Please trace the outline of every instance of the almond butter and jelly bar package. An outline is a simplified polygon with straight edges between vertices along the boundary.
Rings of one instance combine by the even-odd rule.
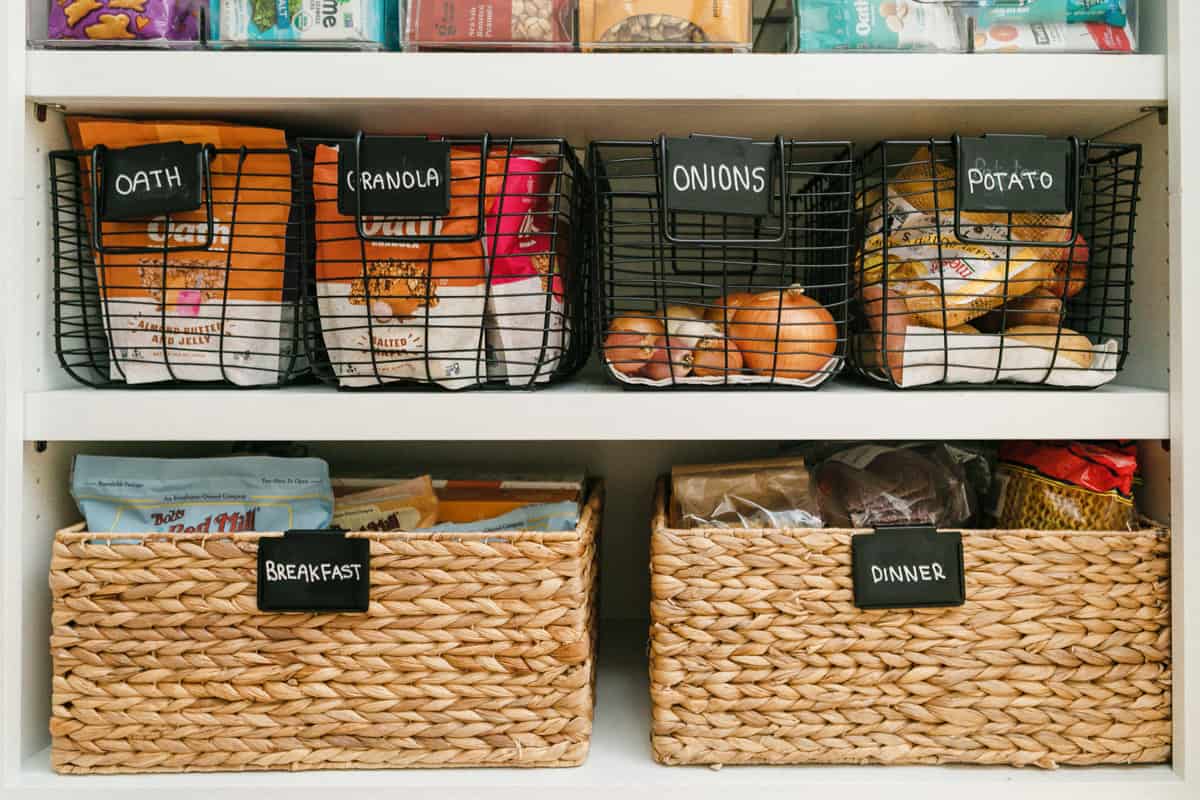
[[[99,144],[111,149],[172,142],[209,146],[211,186],[202,186],[202,204],[195,210],[134,220],[101,222],[103,248],[141,248],[137,253],[94,252],[103,318],[110,351],[110,378],[134,384],[168,381],[226,381],[243,386],[277,383],[282,358],[290,357],[292,314],[284,308],[286,242],[292,201],[291,161],[282,130],[205,122],[132,121],[68,116],[67,125],[74,149],[87,152]],[[91,226],[91,156],[81,156],[84,212]],[[204,249],[191,249],[208,241],[211,232],[211,245]],[[211,195],[212,221],[206,207]]]

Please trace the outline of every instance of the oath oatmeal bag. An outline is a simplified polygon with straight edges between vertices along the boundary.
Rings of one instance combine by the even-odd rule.
[[[245,386],[278,383],[291,349],[293,314],[284,310],[285,281],[285,252],[292,201],[291,163],[283,130],[203,122],[132,121],[68,116],[68,130],[75,150],[88,151],[99,144],[111,149],[176,142],[209,146],[211,185],[202,191],[212,199],[212,243],[207,249],[177,250],[202,244],[210,233],[206,206],[165,216],[100,223],[104,248],[142,248],[138,253],[94,252],[103,319],[110,352],[110,378],[132,384],[168,381],[224,381]],[[85,211],[91,224],[90,155],[81,159]]]

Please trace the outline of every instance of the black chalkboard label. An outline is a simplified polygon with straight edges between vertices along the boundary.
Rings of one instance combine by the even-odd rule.
[[[355,216],[358,208],[356,197],[361,194],[361,214],[376,216],[416,216],[439,217],[449,214],[450,198],[450,147],[448,143],[408,137],[369,137],[362,140],[359,155],[359,163],[355,165],[355,149],[352,143],[342,144],[339,149],[338,212],[346,216]]]
[[[283,537],[266,537],[259,539],[258,558],[258,606],[261,611],[282,612],[326,611],[362,612],[367,610],[369,602],[369,541],[363,538],[347,538],[340,531],[287,531]]]
[[[965,589],[961,534],[957,532],[939,532],[931,527],[882,528],[871,534],[857,535],[852,538],[852,564],[855,605],[862,609],[895,608],[945,607],[962,605],[965,601]]]
[[[771,213],[777,153],[776,144],[758,143],[745,139],[693,135],[688,138],[666,138],[664,165],[665,202],[668,211],[753,216],[764,216]]]
[[[959,139],[959,166],[957,176],[958,208],[965,212],[1014,212],[1065,213],[1072,210],[1074,184],[1071,173],[1073,156],[1070,141],[1036,136],[1007,135],[994,135]]]
[[[175,141],[127,148],[106,150],[99,161],[103,184],[101,203],[101,218],[106,221],[141,219],[199,209],[202,203],[202,146]]]

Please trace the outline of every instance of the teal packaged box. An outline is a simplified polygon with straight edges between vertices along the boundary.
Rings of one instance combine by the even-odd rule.
[[[1068,24],[1089,23],[1101,23],[1117,26],[1125,26],[1127,19],[1125,0],[1027,0],[1022,6],[981,0],[977,18],[978,24],[983,28],[1002,21],[1031,24],[1044,23]]]
[[[399,49],[399,0],[210,0],[210,38],[223,43],[251,45],[296,45],[316,48],[345,45]]]
[[[799,51],[869,50],[888,51],[917,50],[948,52],[959,52],[964,49],[960,15],[950,6],[922,3],[911,0],[793,0],[797,19]]]

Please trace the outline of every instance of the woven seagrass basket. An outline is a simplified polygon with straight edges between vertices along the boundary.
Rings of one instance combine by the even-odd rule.
[[[666,512],[667,488],[661,483],[652,536],[652,608],[650,681],[653,706],[652,745],[655,758],[663,764],[921,764],[954,763],[1054,766],[1162,762],[1169,760],[1172,735],[1168,531],[1152,524],[1134,532],[963,531],[967,604],[956,608],[863,611],[853,604],[850,541],[855,532],[844,530],[671,530]]]
[[[451,534],[384,533],[350,534],[370,538],[370,610],[364,614],[264,613],[256,607],[256,557],[259,538],[278,534],[191,535],[88,534],[80,525],[57,534],[51,563],[53,687],[51,728],[53,768],[62,773],[112,773],[508,766],[531,767],[574,766],[585,761],[591,732],[594,700],[596,549],[603,499],[602,487],[596,484],[576,531]],[[139,540],[136,544],[106,543],[106,539]]]

